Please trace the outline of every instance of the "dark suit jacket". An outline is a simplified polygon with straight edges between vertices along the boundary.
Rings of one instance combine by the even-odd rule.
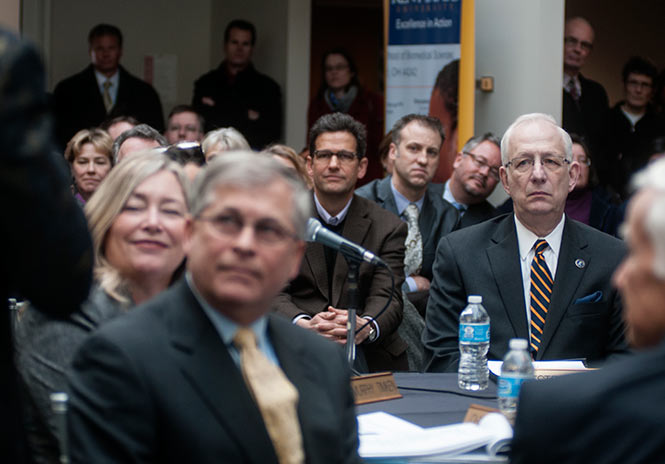
[[[582,92],[577,104],[567,91],[563,90],[562,115],[562,126],[568,133],[575,133],[585,137],[591,151],[591,155],[594,161],[603,155],[606,147],[607,127],[607,114],[609,110],[609,102],[606,91],[601,84],[586,78],[580,74],[579,78]],[[602,168],[602,163],[595,162],[596,169]],[[601,177],[604,173],[598,172]]]
[[[460,224],[459,228],[462,228],[477,224],[498,215],[496,208],[486,201],[471,205],[469,205],[466,211],[460,219]]]
[[[62,156],[55,152],[45,92],[44,70],[37,52],[12,34],[0,28],[0,160],[0,208],[1,212],[0,241],[2,248],[0,263],[0,384],[0,461],[15,463],[29,462],[21,450],[24,428],[19,408],[11,328],[13,315],[8,309],[7,300],[9,296],[28,299],[43,311],[61,318],[75,310],[87,296],[92,278],[92,244],[83,213],[72,196],[69,186],[70,175]]]
[[[560,377],[542,381],[525,383],[521,390],[512,446],[512,464],[530,463],[554,464],[565,463],[613,463],[622,464],[662,462],[665,455],[665,428],[662,423],[665,407],[665,344],[657,348],[613,364],[596,371]]]
[[[423,259],[421,275],[431,281],[432,277],[432,269],[437,245],[441,238],[457,228],[459,217],[456,208],[442,198],[436,185],[430,184],[425,195],[423,206],[419,218],[419,227],[421,232],[423,244]],[[396,215],[398,214],[396,203],[391,187],[391,175],[383,179],[376,180],[356,190],[356,195],[361,196],[375,202],[380,206]]]
[[[53,94],[56,120],[56,131],[59,143],[64,147],[74,134],[80,130],[98,126],[106,120],[119,116],[132,116],[141,122],[151,126],[161,133],[165,130],[161,103],[158,94],[151,85],[133,76],[120,65],[118,91],[115,104],[109,113],[107,114],[94,72],[94,66],[90,65],[82,71],[61,81],[56,87]]]
[[[489,359],[502,359],[508,350],[509,340],[514,337],[529,339],[516,229],[513,216],[508,214],[450,234],[442,239],[438,247],[434,270],[435,277],[431,288],[423,341],[428,357],[427,370],[432,371],[455,371],[459,360],[458,341],[458,326],[459,314],[466,304],[466,296],[475,294],[483,296],[483,304],[490,317],[490,338]],[[611,285],[611,276],[625,254],[624,242],[573,220],[565,219],[564,229],[551,302],[540,349],[535,360],[583,358],[591,361],[603,360],[611,354],[626,352],[619,294]]]
[[[403,315],[401,289],[404,279],[404,254],[407,225],[394,215],[368,200],[355,195],[349,208],[345,221],[343,236],[373,252],[388,264],[395,276],[395,293],[388,309],[376,320],[380,328],[380,338],[374,342],[358,345],[363,350],[370,370],[407,370],[406,345],[397,333]],[[341,309],[348,308],[347,262],[341,254],[337,254],[334,270],[332,294],[332,301],[328,300],[329,289],[326,263],[323,244],[308,243],[299,274],[277,298],[275,307],[278,312],[292,319],[301,314],[313,315],[326,310],[329,305]],[[391,278],[386,269],[364,263],[360,265],[358,285],[360,293],[358,315],[376,317],[388,300],[391,290]]]
[[[280,87],[273,79],[257,71],[251,63],[233,79],[226,73],[226,65],[223,61],[217,68],[208,72],[195,81],[192,105],[205,119],[207,131],[225,127],[233,127],[242,133],[253,149],[261,150],[271,143],[279,142],[282,132],[282,96]],[[253,121],[248,115],[250,110],[257,112],[260,116]],[[211,99],[215,105],[207,104],[203,99]]]
[[[105,325],[86,341],[75,357],[70,381],[69,438],[72,463],[140,462],[151,463],[277,463],[276,455],[259,411],[224,343],[183,279],[173,287],[141,307]],[[268,333],[283,371],[299,392],[298,412],[307,462],[359,462],[357,451],[357,427],[347,365],[342,351],[338,346],[275,315],[270,315],[268,323]]]

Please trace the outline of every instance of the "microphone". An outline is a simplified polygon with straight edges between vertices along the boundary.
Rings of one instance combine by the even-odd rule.
[[[344,256],[357,262],[364,261],[373,265],[387,267],[386,263],[373,253],[324,227],[321,222],[314,218],[310,218],[307,225],[306,240],[310,242],[317,242],[341,252]]]

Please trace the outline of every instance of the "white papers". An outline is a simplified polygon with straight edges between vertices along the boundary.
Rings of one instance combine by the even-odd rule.
[[[563,369],[578,370],[582,371],[586,369],[582,361],[534,361],[533,363],[534,369]],[[501,375],[501,367],[504,361],[496,360],[490,360],[488,363],[489,370],[497,377]]]
[[[363,458],[410,457],[445,454],[450,455],[464,453],[484,446],[488,446],[488,453],[494,454],[505,451],[512,437],[512,429],[506,418],[499,414],[489,414],[482,419],[479,424],[469,423],[464,423],[428,428],[423,428],[386,413],[378,412],[358,416],[360,441],[359,454]]]

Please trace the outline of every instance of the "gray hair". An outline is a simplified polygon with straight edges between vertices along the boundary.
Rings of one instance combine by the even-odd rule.
[[[129,129],[120,134],[115,140],[113,144],[112,157],[113,155],[114,164],[118,164],[118,153],[123,143],[130,138],[140,138],[148,140],[155,140],[162,147],[169,146],[166,138],[155,129],[147,124],[140,124],[130,129]]]
[[[511,145],[511,140],[514,130],[518,127],[525,124],[543,123],[550,124],[556,128],[560,136],[564,146],[564,151],[565,157],[568,161],[572,161],[573,157],[572,152],[572,141],[568,133],[557,124],[555,119],[550,115],[542,113],[530,113],[519,116],[508,128],[502,137],[500,145],[501,151],[501,161],[503,165],[508,164]]]
[[[218,144],[222,145],[224,151],[247,150],[252,150],[247,140],[239,131],[232,127],[227,127],[214,130],[207,133],[201,144],[202,149],[205,155],[208,155],[211,150]]]
[[[665,158],[661,158],[650,164],[644,169],[636,174],[633,178],[631,184],[636,189],[648,189],[654,191],[654,195],[649,209],[644,220],[644,227],[646,232],[650,239],[655,251],[655,258],[653,264],[653,270],[655,275],[661,279],[665,279]]]
[[[296,171],[269,157],[249,151],[233,151],[214,159],[195,180],[191,190],[190,211],[193,217],[198,217],[214,201],[214,191],[221,185],[229,185],[249,190],[255,189],[259,186],[265,186],[277,181],[282,181],[289,185],[293,193],[293,212],[292,223],[298,236],[304,238],[308,218],[311,214],[311,195]]]
[[[470,138],[468,140],[462,148],[461,152],[469,152],[474,149],[479,145],[484,142],[489,142],[493,144],[498,148],[501,148],[501,142],[492,132],[488,132],[481,135],[473,136]]]

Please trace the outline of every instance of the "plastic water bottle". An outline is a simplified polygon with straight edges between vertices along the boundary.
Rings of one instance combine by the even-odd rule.
[[[487,389],[489,373],[487,362],[487,355],[489,347],[490,331],[490,319],[482,304],[482,297],[478,295],[469,295],[467,307],[460,313],[459,334],[459,340],[460,358],[458,374],[458,383],[460,388],[474,391]]]
[[[498,388],[499,403],[499,407],[501,411],[511,423],[513,423],[517,412],[519,392],[522,384],[525,380],[534,379],[534,369],[530,355],[527,350],[528,344],[527,340],[523,339],[511,339],[509,345],[509,351],[506,355],[502,365]]]

